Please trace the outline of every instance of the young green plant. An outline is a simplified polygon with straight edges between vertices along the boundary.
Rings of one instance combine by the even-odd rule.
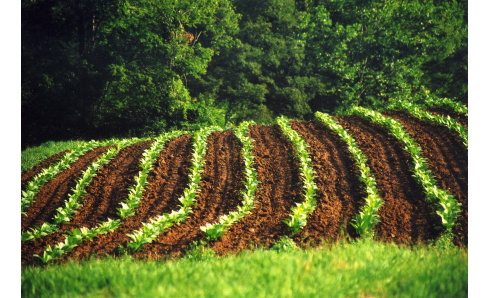
[[[388,107],[391,109],[398,110],[402,110],[407,112],[413,116],[421,120],[435,124],[441,125],[457,133],[463,142],[467,149],[468,147],[468,133],[466,128],[462,125],[457,122],[449,116],[446,117],[430,113],[411,103],[406,101],[395,101]]]
[[[291,142],[294,146],[295,150],[294,151],[300,165],[300,176],[302,177],[304,201],[301,203],[297,203],[297,206],[292,208],[292,212],[289,219],[284,220],[291,230],[293,234],[298,233],[307,223],[307,217],[316,209],[316,193],[317,187],[314,181],[315,176],[315,172],[313,169],[312,163],[307,150],[308,146],[298,133],[292,129],[287,118],[283,116],[276,119],[283,133]]]
[[[174,210],[170,213],[166,213],[151,219],[149,223],[142,223],[143,227],[127,235],[131,240],[127,245],[129,252],[133,252],[142,248],[145,244],[150,243],[155,240],[160,233],[170,228],[176,223],[180,223],[186,220],[192,211],[192,206],[196,205],[196,198],[200,190],[199,186],[205,162],[204,158],[206,150],[207,139],[210,134],[216,131],[221,131],[221,127],[208,127],[198,130],[193,136],[193,142],[192,163],[189,172],[189,184],[179,199],[181,203],[181,208],[177,211]]]
[[[110,149],[94,162],[84,171],[82,176],[78,178],[76,185],[72,190],[73,192],[68,195],[68,199],[64,203],[65,207],[59,207],[56,214],[54,216],[52,223],[46,222],[38,227],[33,227],[28,231],[21,234],[21,242],[37,239],[58,231],[58,225],[69,222],[73,214],[75,214],[78,209],[83,206],[80,202],[86,193],[85,188],[92,180],[96,176],[97,172],[101,167],[109,162],[122,149],[128,146],[141,141],[140,139],[134,138],[130,140],[124,140],[117,142],[117,140],[113,140],[117,147],[108,148]]]
[[[106,146],[106,143],[102,143],[97,141],[91,141],[87,143],[80,146],[76,149],[69,152],[61,158],[58,162],[43,170],[30,181],[28,183],[25,191],[22,191],[21,198],[21,211],[22,215],[26,215],[25,211],[34,200],[40,189],[44,184],[53,179],[61,172],[66,169],[70,167],[70,164],[74,163],[79,157],[89,151],[101,146]]]
[[[49,262],[56,259],[62,255],[70,251],[80,243],[85,240],[90,240],[96,236],[112,232],[120,226],[121,220],[129,216],[133,215],[135,210],[139,205],[142,198],[142,191],[147,184],[146,180],[149,173],[153,168],[153,164],[155,163],[160,151],[161,151],[168,140],[184,133],[175,130],[175,132],[167,133],[160,136],[153,142],[150,148],[143,153],[143,158],[140,163],[141,171],[139,171],[139,175],[135,177],[136,185],[130,188],[129,198],[122,204],[122,208],[118,209],[118,215],[122,218],[114,220],[108,218],[108,220],[91,229],[84,227],[71,231],[64,235],[65,237],[64,241],[57,244],[53,247],[47,246],[42,256],[34,255],[39,258],[45,263]],[[127,206],[130,208],[123,208]]]
[[[374,226],[380,221],[378,211],[383,204],[383,200],[378,193],[376,186],[376,181],[370,169],[366,164],[367,158],[357,145],[353,137],[333,118],[329,115],[325,113],[316,112],[315,117],[324,123],[330,129],[338,134],[348,145],[348,149],[351,153],[360,172],[359,180],[364,186],[367,196],[365,199],[366,204],[361,207],[360,213],[355,216],[351,224],[362,238],[374,238]]]
[[[251,210],[255,208],[255,192],[259,183],[256,170],[253,168],[254,164],[254,157],[251,152],[253,147],[254,140],[246,136],[249,125],[256,124],[253,122],[242,122],[237,129],[235,133],[236,135],[243,145],[242,152],[245,166],[244,170],[245,176],[244,184],[246,189],[240,193],[243,199],[243,200],[237,211],[234,211],[220,217],[217,223],[211,224],[209,223],[199,228],[205,232],[209,240],[214,240],[222,236],[224,232],[228,230],[232,224],[241,220],[242,218],[251,213]]]
[[[437,214],[441,217],[442,223],[446,230],[446,235],[452,234],[452,229],[456,223],[456,219],[460,213],[460,204],[453,195],[445,190],[438,187],[435,177],[428,168],[428,164],[426,159],[422,157],[422,151],[420,147],[410,136],[399,122],[391,118],[386,117],[379,113],[371,110],[360,107],[353,107],[351,112],[367,119],[371,122],[375,123],[388,129],[392,135],[402,142],[406,151],[412,156],[413,162],[413,169],[414,176],[418,183],[423,187],[426,201],[437,206]]]

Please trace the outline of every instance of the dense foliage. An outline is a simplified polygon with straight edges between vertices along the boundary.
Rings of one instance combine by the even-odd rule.
[[[467,103],[467,23],[467,0],[453,1],[421,0],[404,1],[354,0],[226,0],[216,1],[204,0],[154,1],[132,0],[22,0],[22,147],[56,139],[123,137],[154,135],[172,129],[192,129],[209,125],[232,126],[246,119],[265,124],[282,115],[304,120],[313,118],[313,111],[336,112],[357,104],[374,108],[398,99],[421,103],[429,98],[445,97]]]

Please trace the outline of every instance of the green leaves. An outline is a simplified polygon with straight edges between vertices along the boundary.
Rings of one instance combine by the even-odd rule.
[[[68,199],[64,202],[65,206],[63,207],[59,207],[53,219],[53,223],[49,223],[45,222],[41,227],[34,227],[29,229],[32,230],[22,233],[21,240],[26,241],[37,239],[58,231],[57,226],[61,224],[69,222],[73,214],[82,206],[79,202],[86,193],[84,189],[92,180],[96,175],[97,171],[104,165],[108,163],[121,149],[140,141],[139,139],[135,138],[130,140],[126,140],[118,141],[117,139],[104,144],[116,144],[118,148],[111,148],[104,154],[94,162],[84,171],[82,176],[77,181],[76,187],[72,189],[72,193],[68,195]]]
[[[446,233],[450,233],[451,229],[455,225],[456,219],[460,213],[460,208],[461,204],[456,200],[454,196],[450,194],[446,191],[437,187],[435,178],[429,170],[427,170],[428,166],[427,162],[421,155],[422,151],[420,147],[405,131],[400,123],[393,119],[385,117],[377,112],[360,107],[354,107],[351,112],[366,118],[372,122],[379,124],[389,129],[390,133],[403,143],[406,151],[410,153],[414,162],[412,169],[416,180],[423,187],[426,201],[433,204],[437,205],[437,214],[441,217],[443,226],[446,228]]]
[[[458,123],[453,119],[448,116],[446,117],[435,115],[423,110],[419,106],[403,100],[398,100],[391,103],[389,107],[391,109],[397,109],[406,111],[413,116],[424,121],[444,126],[450,130],[458,133],[465,146],[468,148],[468,133],[465,127]],[[439,101],[429,101],[428,106],[442,106],[447,107],[458,113],[467,115],[467,108],[459,102],[453,102],[446,99]]]
[[[351,153],[360,172],[359,180],[363,185],[368,195],[365,199],[366,204],[361,207],[360,213],[355,216],[351,224],[362,238],[372,238],[374,235],[373,227],[380,221],[379,216],[377,213],[379,209],[383,204],[382,199],[379,195],[376,186],[376,181],[370,169],[366,164],[367,158],[358,147],[353,137],[336,121],[329,115],[325,113],[316,112],[314,116],[327,125],[330,129],[339,134],[342,140],[346,142]]]
[[[304,140],[299,135],[299,134],[292,129],[287,118],[283,116],[276,119],[283,133],[293,144],[295,148],[295,155],[299,161],[300,165],[300,176],[302,177],[304,201],[293,208],[289,218],[284,221],[290,228],[293,234],[300,232],[301,228],[307,224],[306,218],[315,210],[316,204],[316,200],[315,198],[317,187],[314,181],[315,175],[309,155],[307,150],[308,146]]]
[[[225,231],[229,229],[231,225],[240,220],[245,216],[251,213],[251,210],[255,207],[254,194],[259,183],[256,170],[253,168],[254,162],[254,156],[252,155],[253,141],[251,138],[246,136],[248,130],[248,126],[254,124],[254,122],[242,122],[239,126],[235,133],[236,135],[243,145],[242,152],[245,165],[244,171],[245,175],[245,180],[244,182],[245,190],[240,192],[243,199],[242,205],[238,206],[238,211],[231,212],[227,215],[220,216],[218,223],[212,224],[208,223],[200,228],[207,236],[211,241],[221,237]]]
[[[46,169],[43,169],[41,173],[34,177],[32,181],[28,182],[26,191],[22,191],[21,202],[21,210],[22,214],[25,214],[25,211],[34,200],[40,188],[47,182],[51,180],[58,174],[62,171],[70,167],[70,165],[77,160],[79,156],[104,144],[94,141],[90,141],[92,142],[87,143],[68,153],[55,164]]]
[[[210,127],[201,129],[194,134],[193,141],[192,163],[190,168],[189,183],[179,200],[183,206],[177,211],[173,211],[169,214],[166,213],[150,220],[150,223],[143,223],[143,228],[127,235],[132,241],[127,244],[130,252],[133,252],[143,247],[146,243],[150,243],[163,231],[170,228],[175,223],[179,223],[184,221],[192,211],[191,207],[196,204],[196,197],[199,191],[199,185],[201,178],[201,173],[205,164],[204,157],[206,150],[206,145],[207,137],[213,132],[223,130],[219,127]]]

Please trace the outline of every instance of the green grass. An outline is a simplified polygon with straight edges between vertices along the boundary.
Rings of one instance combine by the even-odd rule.
[[[50,141],[35,147],[27,148],[21,152],[21,171],[28,170],[38,164],[42,161],[53,155],[63,151],[73,149],[77,147],[83,143],[82,141],[60,141],[56,142]]]
[[[137,261],[130,257],[125,257],[118,259],[109,258],[100,260],[93,259],[79,263],[75,262],[59,265],[50,265],[46,267],[25,267],[21,269],[22,296],[51,297],[74,297],[79,296],[102,297],[126,296],[149,297],[322,297],[389,297],[393,296],[412,297],[466,297],[468,289],[468,255],[467,250],[455,248],[443,249],[421,246],[410,248],[400,248],[395,245],[368,242],[350,243],[343,243],[320,249],[276,252],[272,250],[261,250],[244,252],[235,256],[217,257],[207,253],[201,258],[186,258],[168,261]]]

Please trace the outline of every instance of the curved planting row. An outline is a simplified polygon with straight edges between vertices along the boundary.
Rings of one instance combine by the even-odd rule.
[[[231,225],[242,219],[245,216],[251,213],[251,210],[255,208],[255,192],[259,183],[256,170],[253,168],[254,164],[254,158],[251,152],[253,147],[252,143],[252,139],[246,136],[250,124],[255,124],[251,122],[243,122],[236,131],[236,135],[243,145],[242,150],[242,154],[245,166],[244,172],[245,174],[245,178],[244,182],[246,190],[241,192],[242,198],[242,204],[238,207],[237,211],[233,211],[220,217],[218,223],[212,224],[208,223],[204,226],[201,226],[200,229],[205,232],[209,240],[214,240],[222,236],[223,233],[229,229]]]
[[[428,203],[437,205],[436,213],[442,218],[442,224],[446,229],[446,235],[452,233],[452,229],[456,223],[456,219],[461,211],[460,208],[461,205],[452,194],[443,189],[439,188],[435,179],[428,167],[427,161],[422,155],[422,149],[410,136],[399,122],[391,118],[386,117],[377,112],[360,107],[352,108],[352,112],[360,115],[375,123],[385,127],[405,146],[404,148],[411,156],[413,160],[413,168],[414,176],[418,183],[422,185],[425,194],[425,198]]]
[[[269,247],[287,235],[303,246],[348,237],[373,237],[378,240],[405,243],[426,242],[441,237],[440,227],[445,226],[444,235],[454,235],[455,244],[467,245],[467,149],[458,136],[440,126],[399,111],[390,111],[379,114],[359,108],[351,116],[337,117],[317,113],[315,122],[290,121],[283,117],[276,120],[279,125],[267,126],[244,123],[235,131],[210,128],[196,132],[191,136],[182,132],[168,133],[153,140],[133,140],[118,146],[106,143],[79,156],[79,161],[72,161],[69,169],[59,170],[57,176],[39,185],[36,197],[22,216],[23,241],[22,246],[22,264],[82,258],[97,255],[131,253],[138,257],[181,256],[196,242],[202,241],[219,254],[260,246]],[[44,167],[49,168],[58,163],[59,158],[69,152],[43,162]],[[61,221],[55,219],[64,217],[60,213],[70,214]]]
[[[28,241],[43,237],[58,230],[58,225],[68,222],[71,220],[73,214],[82,206],[81,201],[86,193],[85,188],[92,180],[102,166],[106,164],[122,149],[141,140],[135,139],[131,140],[123,140],[117,143],[117,148],[111,148],[104,154],[89,166],[83,174],[77,181],[76,185],[64,203],[64,207],[58,207],[51,223],[49,222],[45,222],[40,226],[36,227],[36,226],[28,228],[30,231],[23,232],[21,236],[21,241]]]

